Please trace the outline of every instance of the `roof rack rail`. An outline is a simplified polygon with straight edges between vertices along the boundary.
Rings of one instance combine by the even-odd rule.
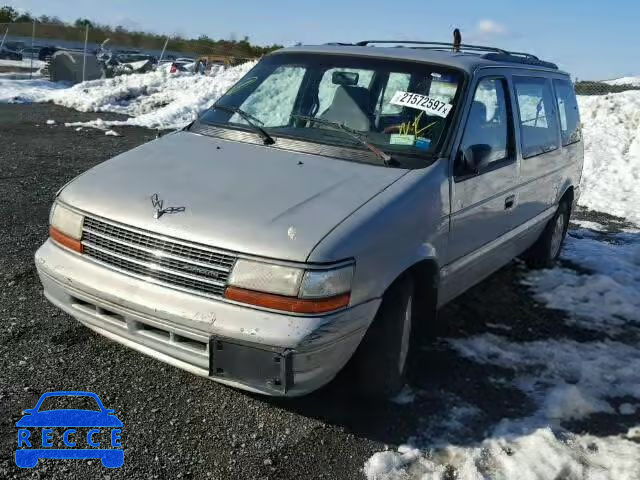
[[[510,62],[535,65],[557,70],[559,68],[555,64],[541,60],[537,56],[524,52],[510,51],[494,47],[466,44],[457,44],[445,42],[420,41],[412,40],[366,40],[352,44],[358,46],[367,46],[371,44],[396,44],[397,46],[408,45],[413,45],[409,48],[433,50],[476,53],[485,52],[481,57],[489,60]]]
[[[474,45],[463,44],[455,45],[453,43],[443,42],[424,41],[406,40],[366,40],[355,43],[356,46],[367,46],[372,43],[383,44],[395,44],[418,45],[422,45],[434,48],[440,48],[461,49],[479,51],[493,52],[506,54],[510,53],[505,50],[494,47],[489,47]],[[420,48],[419,46],[414,48]]]

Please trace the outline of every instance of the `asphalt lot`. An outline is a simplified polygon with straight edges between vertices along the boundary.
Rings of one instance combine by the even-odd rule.
[[[79,173],[119,153],[154,138],[156,132],[132,128],[117,129],[123,137],[105,136],[101,131],[64,128],[62,122],[113,116],[80,113],[51,105],[0,105],[0,377],[0,478],[208,478],[361,479],[363,464],[374,452],[399,445],[415,432],[420,421],[447,416],[447,399],[455,395],[484,410],[482,421],[468,427],[456,442],[476,442],[488,426],[505,417],[516,417],[531,408],[528,399],[517,389],[489,381],[489,376],[507,373],[461,358],[436,340],[426,342],[411,367],[411,386],[423,392],[411,405],[377,404],[344,395],[340,385],[334,385],[306,398],[289,400],[269,399],[230,389],[158,362],[98,336],[48,303],[43,297],[33,261],[33,253],[46,238],[49,207],[58,188]],[[32,470],[19,470],[13,462],[16,434],[15,424],[25,408],[31,408],[43,392],[55,390],[85,390],[97,393],[107,408],[113,408],[124,425],[125,465],[119,470],[104,470],[99,461],[45,460]],[[509,326],[508,335],[514,342],[563,336],[580,341],[596,340],[598,333],[564,325],[562,312],[549,310],[535,303],[518,280],[524,267],[513,262],[442,310],[443,335],[457,337],[486,332],[505,334],[501,326]],[[618,432],[628,425],[591,418],[589,425],[575,424],[576,431]],[[617,227],[620,223],[605,215],[580,211],[576,216]],[[57,125],[46,125],[47,119],[56,119]]]

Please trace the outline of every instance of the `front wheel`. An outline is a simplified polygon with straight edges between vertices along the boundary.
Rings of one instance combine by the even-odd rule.
[[[561,201],[556,212],[547,225],[539,238],[536,242],[523,256],[524,260],[530,268],[548,268],[552,266],[559,256],[562,245],[566,236],[570,214],[570,210],[567,201]]]
[[[374,320],[357,350],[353,359],[355,374],[359,393],[369,396],[380,398],[388,398],[398,393],[404,385],[411,344],[412,325],[414,317],[414,283],[411,276],[406,275],[397,281],[387,290]]]

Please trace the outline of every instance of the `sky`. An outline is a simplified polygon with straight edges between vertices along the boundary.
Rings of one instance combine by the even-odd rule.
[[[320,1],[260,0],[227,1],[207,0],[182,0],[178,2],[161,0],[1,0],[0,4],[26,10],[36,15],[55,15],[66,21],[72,21],[79,17],[85,17],[98,22],[171,35],[194,37],[205,34],[212,38],[241,38],[247,35],[253,43],[291,45],[296,43],[315,44],[336,41],[348,42],[366,39],[386,39],[450,41],[453,28],[461,28],[464,41],[533,53],[546,60],[553,61],[579,79],[607,79],[640,74],[640,3],[636,0],[537,0],[533,2],[510,0],[452,0],[436,2],[429,0],[384,1],[380,0],[324,0]]]

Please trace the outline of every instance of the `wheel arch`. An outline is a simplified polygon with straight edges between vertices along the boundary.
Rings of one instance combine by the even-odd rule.
[[[573,210],[575,197],[575,192],[573,184],[566,184],[561,191],[562,193],[559,198],[558,204],[567,200],[570,211]]]
[[[439,274],[439,266],[436,258],[423,258],[416,261],[399,274],[385,289],[385,293],[394,285],[408,275],[411,277],[414,283],[414,311],[417,319],[421,324],[431,320],[435,321],[435,316],[437,309],[437,296],[440,277]]]

